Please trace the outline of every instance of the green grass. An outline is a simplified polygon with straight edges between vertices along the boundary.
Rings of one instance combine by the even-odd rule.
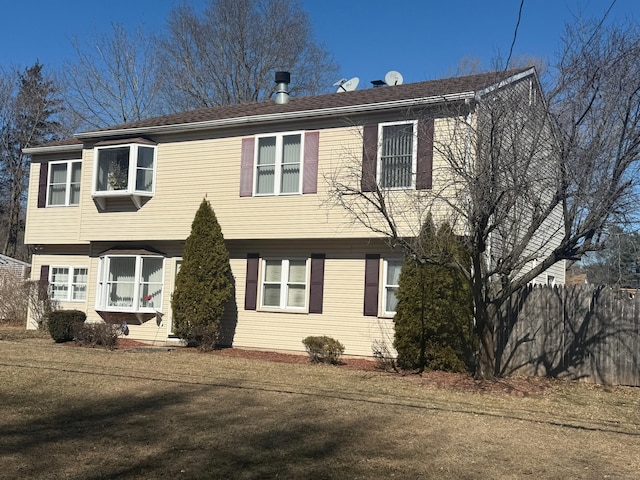
[[[0,327],[0,478],[141,479],[172,478],[269,479],[444,478],[467,479],[553,478],[640,479],[640,389],[608,388],[554,381],[539,395],[526,397],[462,392],[436,388],[411,377],[343,369],[334,366],[275,363],[182,351],[110,351],[55,344],[47,336],[8,334]]]

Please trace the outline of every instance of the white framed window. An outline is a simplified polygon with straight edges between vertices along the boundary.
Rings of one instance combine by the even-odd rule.
[[[279,195],[300,194],[302,190],[302,172],[304,145],[304,135],[300,132],[289,133],[257,137],[255,155],[255,172],[254,195]]]
[[[417,153],[417,120],[397,123],[379,123],[378,168],[378,186],[385,189],[399,189],[414,188],[415,184]]]
[[[82,301],[86,300],[86,290],[88,269],[84,267],[58,266],[54,266],[50,268],[49,277],[49,286],[52,299],[63,301]]]
[[[275,309],[305,311],[307,306],[308,276],[307,259],[295,259],[266,258],[262,260],[261,301],[261,307]]]
[[[397,306],[397,295],[400,273],[403,263],[401,259],[384,259],[382,294],[383,316],[391,316],[395,315]]]
[[[164,257],[147,255],[106,255],[100,258],[100,266],[98,278],[98,290],[96,300],[96,309],[106,311],[133,312],[154,312],[160,309],[162,302],[163,287]]]
[[[79,204],[80,196],[81,170],[81,161],[72,161],[50,162],[47,185],[47,206],[73,206]]]
[[[156,146],[132,143],[131,144],[99,147],[94,148],[94,155],[93,198],[101,198],[130,196],[139,208],[141,204],[141,198],[153,196],[155,189]]]

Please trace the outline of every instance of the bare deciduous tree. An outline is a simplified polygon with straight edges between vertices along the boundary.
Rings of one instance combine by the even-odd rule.
[[[275,91],[274,72],[278,70],[291,71],[295,77],[295,83],[290,92],[294,95],[321,93],[335,80],[337,69],[330,55],[313,38],[309,19],[298,1],[282,0],[211,0],[202,16],[185,4],[173,10],[168,19],[169,34],[160,42],[167,103],[175,110],[180,110],[252,102],[268,99]]]
[[[637,26],[604,28],[589,24],[567,28],[564,50],[550,83],[549,103],[539,95],[537,82],[529,76],[513,82],[509,88],[498,88],[481,94],[465,104],[446,104],[441,111],[430,110],[407,112],[416,119],[419,115],[439,119],[434,141],[433,189],[428,191],[389,191],[376,186],[371,193],[361,190],[362,170],[353,161],[332,178],[334,199],[351,213],[355,220],[386,236],[392,245],[426,262],[437,262],[418,249],[414,240],[424,219],[431,212],[435,220],[445,220],[457,226],[458,232],[466,241],[472,259],[470,270],[458,265],[470,281],[474,302],[475,328],[480,340],[480,355],[477,375],[488,379],[501,374],[502,351],[496,339],[499,331],[508,336],[512,325],[502,309],[512,294],[527,285],[562,260],[571,260],[601,248],[605,231],[612,221],[630,212],[633,205],[640,145],[640,37]]]
[[[113,24],[111,34],[100,36],[85,44],[81,44],[77,39],[73,41],[75,59],[67,63],[64,70],[65,88],[65,97],[71,108],[80,119],[82,128],[99,128],[111,125],[140,120],[148,117],[165,113],[161,102],[158,72],[159,65],[153,38],[140,27],[130,34],[121,24]]]

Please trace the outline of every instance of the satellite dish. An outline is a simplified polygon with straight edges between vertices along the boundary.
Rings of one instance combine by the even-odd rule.
[[[347,82],[347,80],[346,78],[342,78],[333,84],[333,86],[340,86]]]
[[[399,85],[403,84],[403,78],[401,74],[399,72],[395,71],[390,71],[386,73],[385,78],[385,83],[390,86]]]
[[[338,82],[338,88],[336,92],[337,93],[349,91],[352,91],[356,89],[359,83],[359,79],[358,77],[354,77],[350,79],[350,80],[342,82],[343,81]]]

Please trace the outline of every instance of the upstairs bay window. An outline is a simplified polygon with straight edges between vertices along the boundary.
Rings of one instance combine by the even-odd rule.
[[[301,171],[303,147],[302,142],[302,133],[291,134],[257,137],[256,158],[255,195],[275,195],[298,194],[302,192],[302,178]]]
[[[129,312],[145,312],[152,313],[161,308],[162,302],[164,258],[160,256],[138,255],[106,255],[100,258],[100,267],[96,305],[97,310],[106,311]]]
[[[80,196],[81,168],[81,161],[66,161],[62,162],[51,162],[49,165],[47,187],[47,206],[73,206],[79,204]]]
[[[404,122],[406,123],[380,124],[379,166],[378,170],[379,174],[378,183],[381,188],[389,189],[410,188],[414,187],[414,179],[416,168],[416,158],[417,136],[415,132],[416,122]]]
[[[95,147],[93,196],[104,209],[105,200],[110,197],[130,197],[135,204],[140,208],[144,197],[152,197],[154,192],[155,160],[156,150],[155,146],[133,143],[124,145],[100,146]]]

